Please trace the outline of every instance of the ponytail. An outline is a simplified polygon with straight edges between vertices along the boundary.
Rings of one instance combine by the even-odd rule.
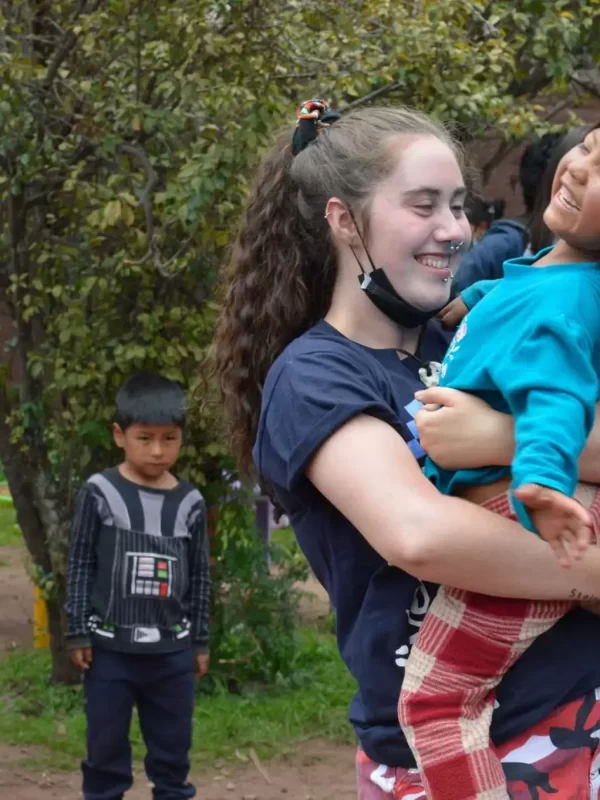
[[[317,234],[307,228],[299,211],[297,191],[290,174],[293,159],[290,132],[285,132],[262,162],[249,198],[225,275],[226,293],[214,341],[213,351],[232,452],[243,472],[252,472],[252,451],[260,410],[263,384],[270,366],[287,345],[325,315],[331,301],[335,276],[335,262],[324,218]]]

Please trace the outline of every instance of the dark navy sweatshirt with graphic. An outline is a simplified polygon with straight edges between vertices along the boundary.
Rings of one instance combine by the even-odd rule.
[[[73,526],[68,568],[68,644],[70,648],[93,646],[130,653],[160,653],[176,651],[193,645],[197,653],[207,652],[208,647],[208,622],[210,583],[205,503],[200,492],[189,483],[181,481],[171,490],[154,489],[136,484],[123,477],[117,467],[89,478],[79,492]]]

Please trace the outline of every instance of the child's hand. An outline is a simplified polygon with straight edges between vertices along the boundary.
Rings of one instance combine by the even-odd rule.
[[[208,653],[204,654],[197,654],[194,656],[195,664],[195,672],[198,679],[205,677],[208,672],[210,657]]]
[[[451,330],[456,328],[464,318],[468,312],[468,309],[461,297],[459,296],[442,309],[437,316],[444,327]]]
[[[89,669],[93,659],[92,648],[88,647],[86,648],[77,648],[70,651],[70,657],[73,664],[78,668],[82,670],[87,670]]]
[[[573,560],[580,560],[593,537],[592,518],[588,510],[577,501],[555,490],[535,484],[526,484],[515,490],[515,496],[527,507],[537,531],[551,546],[561,566],[569,568]]]

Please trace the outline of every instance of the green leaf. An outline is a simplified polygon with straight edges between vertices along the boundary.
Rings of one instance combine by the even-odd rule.
[[[29,366],[29,371],[32,377],[36,379],[40,377],[43,371],[43,365],[41,361],[33,361]]]
[[[106,205],[104,209],[104,219],[109,226],[115,225],[121,216],[122,212],[122,205],[120,200],[111,200]]]

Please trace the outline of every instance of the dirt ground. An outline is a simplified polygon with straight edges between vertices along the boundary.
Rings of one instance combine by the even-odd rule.
[[[316,740],[300,744],[293,753],[285,758],[268,761],[259,765],[266,775],[249,759],[238,764],[216,764],[191,777],[198,790],[198,797],[204,800],[330,800],[350,800],[356,796],[354,770],[354,748]],[[78,764],[74,764],[72,772],[51,773],[22,768],[18,763],[35,756],[36,749],[0,745],[0,799],[5,800],[49,800],[54,797],[63,800],[75,800],[80,797]],[[24,568],[24,553],[18,548],[0,547],[0,655],[18,645],[29,645],[32,641],[32,586]],[[313,580],[304,586],[306,597],[302,604],[302,617],[309,619],[327,615],[329,608],[327,599],[321,587]],[[139,765],[135,785],[127,795],[127,800],[150,800],[151,790]]]
[[[25,570],[25,552],[19,548],[13,547],[0,547],[0,658],[4,651],[13,648],[17,645],[28,645],[32,643],[33,586]]]
[[[191,778],[201,800],[331,800],[350,800],[356,796],[352,748],[338,746],[316,740],[298,746],[295,753],[287,759],[264,762],[261,766],[266,773],[265,778],[252,763],[215,768]],[[22,759],[35,752],[0,745],[0,797],[12,800],[46,800],[52,798],[63,800],[75,800],[80,797],[79,772],[61,773],[38,772],[15,767],[10,763]],[[127,795],[127,800],[150,800],[151,790],[143,774],[138,772],[135,785]]]

